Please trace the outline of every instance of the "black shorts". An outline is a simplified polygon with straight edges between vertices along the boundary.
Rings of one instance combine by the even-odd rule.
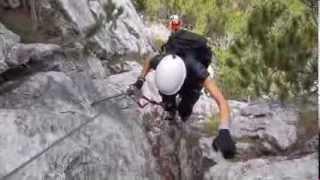
[[[183,91],[183,90],[179,92],[177,95],[167,96],[160,93],[161,97],[162,95],[162,100],[164,104],[164,108],[165,110],[171,112],[175,112],[177,109],[181,118],[186,118],[190,116],[192,112],[193,108],[195,104],[198,100],[201,94],[201,90],[194,89],[194,90]],[[178,105],[176,101],[176,96],[178,95],[181,99],[181,100]]]

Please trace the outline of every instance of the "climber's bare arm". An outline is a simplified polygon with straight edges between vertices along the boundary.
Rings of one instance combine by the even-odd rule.
[[[229,126],[230,113],[230,109],[228,103],[217,86],[213,80],[208,77],[204,82],[204,86],[205,88],[215,100],[217,102],[220,112],[220,128],[228,128]]]

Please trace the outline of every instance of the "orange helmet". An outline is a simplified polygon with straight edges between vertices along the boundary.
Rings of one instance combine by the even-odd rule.
[[[169,26],[168,24],[170,30],[173,32],[175,32],[179,31],[182,27],[183,24],[181,19],[180,19],[178,15],[174,15],[170,16]]]

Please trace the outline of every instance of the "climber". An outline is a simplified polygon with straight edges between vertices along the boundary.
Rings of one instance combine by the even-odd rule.
[[[171,32],[175,32],[179,31],[182,27],[183,25],[182,21],[179,17],[178,15],[172,15],[171,17],[170,15],[170,20],[168,26],[168,27]]]
[[[231,137],[229,129],[230,110],[227,102],[213,80],[209,76],[207,69],[211,61],[212,54],[210,49],[207,45],[206,38],[192,32],[181,29],[182,22],[177,16],[173,16],[169,23],[169,27],[172,33],[164,47],[164,51],[153,57],[145,60],[142,72],[135,83],[131,85],[129,89],[133,91],[140,91],[144,83],[146,76],[151,69],[155,69],[155,82],[160,94],[162,98],[163,105],[166,115],[165,119],[171,121],[175,121],[176,111],[179,113],[180,118],[183,122],[187,121],[192,112],[193,107],[199,98],[203,87],[208,91],[218,104],[220,112],[220,121],[219,134],[212,144],[213,148],[216,150],[220,150],[225,158],[232,158],[235,153],[235,144]],[[178,105],[176,102],[176,98],[177,94],[181,100]]]

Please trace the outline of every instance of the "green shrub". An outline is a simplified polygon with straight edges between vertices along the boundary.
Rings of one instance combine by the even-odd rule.
[[[214,50],[218,60],[218,65],[217,80],[225,95],[230,98],[246,99],[248,97],[254,98],[265,96],[274,99],[279,99],[283,100],[298,96],[303,96],[317,91],[315,84],[317,81],[317,26],[316,17],[318,9],[313,7],[311,0],[216,0],[191,0],[187,1],[179,0],[140,0],[140,6],[144,8],[147,15],[155,19],[163,18],[173,13],[182,15],[184,22],[188,25],[192,25],[197,33],[202,34],[212,39],[212,41],[217,41],[227,36],[233,37],[231,45],[227,44],[215,43]]]

